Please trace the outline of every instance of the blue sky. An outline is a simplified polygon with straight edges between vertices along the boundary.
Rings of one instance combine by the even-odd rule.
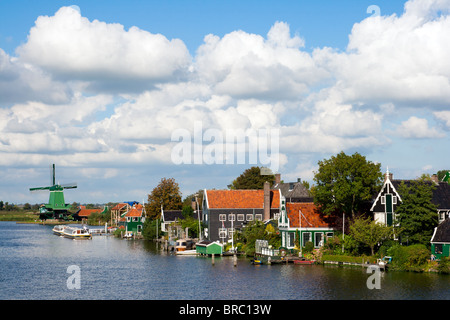
[[[0,200],[16,203],[38,203],[47,201],[47,194],[30,194],[27,188],[49,184],[49,164],[56,163],[58,180],[62,183],[77,182],[78,189],[67,191],[66,201],[88,203],[144,199],[163,177],[173,177],[179,183],[184,197],[202,188],[224,188],[252,163],[208,164],[205,156],[199,164],[175,164],[172,156],[176,142],[171,138],[180,130],[194,137],[195,125],[200,122],[204,133],[213,133],[223,136],[243,131],[245,135],[263,129],[279,133],[279,171],[286,182],[302,179],[312,182],[318,161],[344,150],[348,154],[358,152],[390,169],[397,178],[410,178],[448,168],[450,119],[449,4],[441,0],[401,1],[352,1],[0,1],[0,159]],[[378,17],[367,10],[372,4],[381,11]]]

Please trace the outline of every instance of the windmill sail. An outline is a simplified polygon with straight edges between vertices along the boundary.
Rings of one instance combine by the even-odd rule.
[[[46,219],[50,217],[57,218],[65,217],[67,215],[67,211],[71,208],[70,204],[65,204],[63,189],[72,189],[77,188],[76,183],[66,184],[62,185],[56,184],[55,173],[55,166],[54,163],[51,167],[51,171],[50,175],[51,179],[51,186],[39,187],[30,188],[29,191],[49,190],[50,193],[49,198],[49,202],[39,209],[41,213],[41,217]]]

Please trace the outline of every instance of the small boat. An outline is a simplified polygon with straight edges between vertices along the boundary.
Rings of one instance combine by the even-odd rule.
[[[124,239],[133,239],[133,232],[129,231],[127,231],[123,236]]]
[[[191,250],[193,246],[194,242],[190,239],[180,239],[176,241],[176,244],[175,248],[177,252],[189,250]]]
[[[315,264],[315,260],[308,260],[305,259],[301,260],[294,260],[294,264],[299,265],[311,265]]]
[[[185,250],[183,251],[176,251],[175,254],[178,255],[199,255],[199,253],[195,250]]]
[[[70,239],[92,239],[92,236],[89,231],[86,227],[81,228],[75,227],[66,227],[63,232],[63,236]]]
[[[63,236],[63,233],[64,231],[67,227],[68,226],[62,225],[56,225],[52,230],[55,235]]]
[[[392,262],[392,257],[388,256],[386,256],[381,259],[377,259],[377,263],[379,267],[386,269],[387,269],[388,265]]]
[[[254,258],[255,259],[251,260],[251,264],[255,265],[260,264],[262,264],[262,261],[260,259]]]

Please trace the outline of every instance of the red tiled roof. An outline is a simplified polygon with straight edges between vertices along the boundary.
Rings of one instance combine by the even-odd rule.
[[[140,206],[140,208],[133,207],[133,208],[128,211],[125,215],[127,217],[141,217],[142,215],[142,206]]]
[[[307,202],[303,203],[287,203],[286,208],[291,228],[300,228],[299,217],[299,209],[303,215],[301,217],[301,227],[303,228],[312,227],[310,228],[327,227],[331,227],[331,226],[325,217],[322,216],[319,211],[317,206],[311,202]]]
[[[110,210],[119,210],[128,205],[125,203],[120,203],[116,205]]]
[[[264,190],[206,190],[207,194],[208,205],[210,209],[217,209],[221,208],[232,209],[258,208],[262,209],[264,206]],[[279,190],[270,190],[270,194],[271,208],[279,208],[280,204],[280,199]]]
[[[93,213],[101,213],[102,211],[102,209],[80,209],[78,213],[78,216],[83,217],[88,217]]]

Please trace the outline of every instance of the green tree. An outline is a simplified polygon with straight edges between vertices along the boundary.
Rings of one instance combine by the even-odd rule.
[[[376,164],[368,160],[357,152],[350,156],[342,152],[337,155],[325,160],[318,162],[319,168],[315,175],[314,180],[316,184],[312,190],[315,204],[320,206],[323,213],[329,215],[339,213],[345,213],[348,217],[352,217],[359,213],[365,212],[374,194],[379,191],[383,178],[380,168],[381,164]]]
[[[230,188],[233,189],[263,189],[265,181],[272,183],[275,179],[275,175],[261,175],[261,167],[252,167],[247,169],[238,177],[233,181]]]
[[[184,205],[182,209],[182,213],[183,217],[193,217],[194,211],[191,206]]]
[[[154,188],[148,196],[148,202],[146,206],[147,217],[151,219],[160,219],[161,215],[161,207],[162,205],[164,210],[178,210],[182,209],[182,201],[181,194],[178,183],[176,183],[174,178],[162,178],[158,186]]]
[[[202,189],[201,189],[196,192],[196,193],[188,195],[183,201],[183,207],[186,206],[191,206],[193,201],[193,200],[197,203],[198,201],[198,205],[201,211],[202,209],[203,194],[204,190]],[[197,195],[197,199],[195,199],[196,197]]]
[[[432,202],[433,191],[435,187],[434,184],[426,181],[418,180],[420,181],[411,181],[408,185],[403,181],[397,190],[403,199],[397,207],[396,212],[396,222],[400,227],[399,234],[403,242],[410,244],[421,244],[428,245],[434,230],[438,223],[437,207]]]
[[[280,247],[281,243],[281,238],[278,232],[269,224],[267,226],[261,221],[256,220],[251,222],[246,226],[242,230],[242,231],[236,234],[235,243],[241,242],[243,245],[242,249],[246,254],[250,256],[254,255],[255,251],[255,246],[256,240],[268,240],[269,245],[271,245],[275,248]]]
[[[143,236],[145,240],[150,240],[158,238],[161,236],[162,232],[161,233],[160,221],[156,220],[146,219],[143,226],[142,232],[142,236]],[[157,234],[157,230],[158,232],[158,237]],[[156,225],[159,224],[158,226]]]
[[[375,253],[375,246],[380,243],[391,238],[393,233],[392,231],[392,227],[389,227],[371,220],[370,218],[365,218],[361,216],[356,218],[350,226],[350,233],[356,241],[368,246],[371,250],[372,257]]]
[[[450,171],[450,170],[439,170],[437,173],[437,174],[439,181],[443,181],[443,180]]]

